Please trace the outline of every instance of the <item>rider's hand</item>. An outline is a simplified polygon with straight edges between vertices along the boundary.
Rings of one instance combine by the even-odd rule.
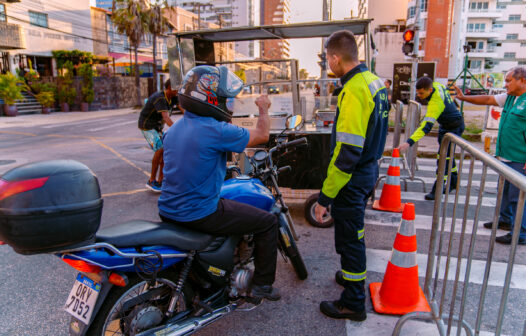
[[[265,113],[270,108],[271,104],[271,103],[267,95],[261,95],[256,99],[255,103],[259,108],[259,109],[264,111]]]
[[[405,142],[406,143],[401,144],[398,148],[401,153],[405,152],[410,146],[409,143]]]
[[[320,223],[324,222],[323,221],[323,216],[327,214],[327,209],[328,208],[324,207],[318,203],[316,203],[315,208],[315,214],[316,220]]]
[[[460,99],[458,100],[462,100],[464,99],[464,95],[461,90],[460,88],[459,88],[455,85],[451,86],[455,89],[456,93],[456,98]]]

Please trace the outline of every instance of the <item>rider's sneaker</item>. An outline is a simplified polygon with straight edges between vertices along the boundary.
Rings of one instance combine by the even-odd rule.
[[[277,289],[270,285],[263,285],[261,286],[257,285],[253,285],[250,293],[249,297],[259,302],[263,299],[266,299],[271,301],[275,301],[280,300],[281,296],[278,289]]]
[[[161,185],[156,181],[148,181],[146,185],[147,188],[155,192],[160,193],[161,191]]]

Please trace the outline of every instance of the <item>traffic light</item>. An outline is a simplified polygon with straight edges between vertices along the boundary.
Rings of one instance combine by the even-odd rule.
[[[319,66],[323,69],[321,70],[326,70],[327,66],[326,53],[324,52],[320,53],[318,53],[318,57],[320,58],[320,61],[318,61]]]
[[[402,50],[404,54],[409,56],[413,53],[414,45],[413,39],[415,34],[414,30],[408,29],[403,33],[403,37],[404,43],[402,47]]]

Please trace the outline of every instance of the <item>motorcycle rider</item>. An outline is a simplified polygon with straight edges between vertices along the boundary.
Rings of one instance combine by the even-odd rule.
[[[243,89],[243,82],[225,66],[197,66],[188,72],[179,91],[179,101],[186,114],[166,132],[164,139],[164,177],[161,194],[158,201],[159,213],[162,220],[195,230],[216,235],[236,235],[253,234],[255,246],[254,258],[255,270],[250,295],[256,299],[280,300],[280,293],[272,285],[275,279],[278,231],[277,216],[252,206],[234,201],[220,198],[220,191],[226,172],[227,152],[241,153],[245,148],[268,142],[270,120],[268,114],[270,101],[266,95],[259,96],[255,102],[259,109],[259,118],[255,129],[250,130],[230,124],[232,113],[227,107],[227,99],[232,99]]]

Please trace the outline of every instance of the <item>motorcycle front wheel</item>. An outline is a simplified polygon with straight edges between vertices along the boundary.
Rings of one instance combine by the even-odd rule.
[[[132,335],[159,325],[164,318],[167,309],[171,298],[171,288],[175,288],[175,283],[177,280],[177,273],[171,270],[161,272],[154,285],[150,286],[147,282],[136,275],[129,275],[129,284],[125,287],[113,286],[92,323],[86,335],[92,336],[113,335]],[[191,299],[183,294],[183,298],[177,303],[176,312],[186,310],[191,304]],[[145,295],[149,291],[156,292],[152,297],[138,298],[142,295]]]
[[[304,280],[308,277],[308,273],[305,265],[301,255],[298,249],[290,229],[290,225],[288,217],[282,213],[279,218],[279,247],[289,259],[294,269],[297,276],[300,280]]]

